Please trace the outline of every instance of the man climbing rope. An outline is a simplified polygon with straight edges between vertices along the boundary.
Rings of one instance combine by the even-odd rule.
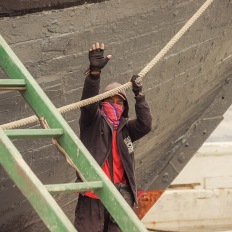
[[[142,80],[138,75],[134,75],[131,79],[132,85],[132,89],[135,95],[135,105],[136,119],[128,120],[128,112],[129,108],[127,99],[124,90],[118,93],[99,102],[97,102],[81,108],[81,114],[79,122],[80,126],[80,138],[89,151],[96,160],[110,180],[114,183],[122,195],[131,207],[137,202],[136,186],[135,179],[135,169],[134,152],[132,143],[150,132],[152,123],[152,118],[149,106],[145,99],[145,95],[142,92]],[[92,191],[87,191],[84,195],[80,194],[76,208],[74,225],[79,232],[108,232],[117,232],[121,230],[105,208],[97,196]],[[99,94],[101,69],[107,64],[111,57],[111,54],[104,58],[104,45],[97,43],[92,45],[89,54],[90,65],[89,72],[85,80],[82,96],[82,100],[92,97]],[[121,85],[117,82],[113,82],[106,87],[104,91],[108,91]]]

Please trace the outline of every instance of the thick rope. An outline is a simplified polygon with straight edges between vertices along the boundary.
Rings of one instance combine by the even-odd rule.
[[[67,163],[75,169],[82,181],[86,182],[86,180],[82,174],[78,169],[72,160],[66,152],[63,147],[61,147],[57,140],[54,138],[52,138],[52,141],[53,143],[57,148],[64,156],[66,159]],[[46,118],[41,118],[40,123],[41,121],[42,126],[46,129],[50,129],[50,128],[46,120],[44,119]]]
[[[190,19],[179,31],[166,45],[148,64],[144,67],[138,75],[143,78],[151,69],[151,68],[155,66],[172,47],[184,34],[193,24],[204,12],[210,5],[214,0],[207,0]],[[112,96],[119,92],[124,91],[132,86],[131,82],[130,81],[114,89],[98,95],[91,98],[87,99],[71,104],[70,104],[57,109],[61,113],[65,113],[78,108],[85,106],[104,99],[110,96]],[[10,129],[19,127],[34,123],[39,121],[39,120],[36,116],[32,116],[27,118],[26,118],[16,121],[10,123],[4,124],[0,126],[3,129]]]

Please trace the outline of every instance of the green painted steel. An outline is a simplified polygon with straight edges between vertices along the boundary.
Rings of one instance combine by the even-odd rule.
[[[15,80],[7,79],[0,79],[0,86],[10,86],[14,87],[21,86],[26,86],[26,84],[25,80],[20,79],[16,80],[18,79]]]
[[[103,188],[103,182],[101,181],[96,181],[94,182],[89,182],[75,183],[61,184],[45,185],[45,186],[49,192],[55,192],[53,193],[62,192],[83,192],[89,190],[94,190],[92,191]]]
[[[63,135],[63,130],[61,129],[17,129],[13,130],[4,130],[5,133],[9,138],[14,139],[20,139],[31,138],[29,139],[36,138],[48,138],[53,137],[55,138],[60,136]]]
[[[15,80],[1,79],[0,82],[0,91],[15,90],[21,91],[25,91],[27,89],[25,80]]]
[[[44,185],[40,181],[31,170],[18,151],[13,144],[5,134],[1,128],[0,130],[0,162],[3,167],[24,195],[35,209],[50,231],[59,232],[65,232],[76,231],[72,224],[63,212],[54,199],[48,192]]]
[[[100,198],[102,202],[123,231],[134,232],[140,232],[147,231],[145,227],[135,214],[115,187],[104,173],[100,167],[82,143],[72,130],[64,119],[31,75],[16,56],[1,36],[0,37],[0,64],[10,79],[25,79],[27,86],[27,91],[21,92],[22,95],[33,109],[39,118],[45,118],[50,128],[62,128],[64,132],[64,135],[57,139],[59,143],[70,157],[73,162],[85,179],[87,181],[103,181],[103,188],[95,191],[95,192]]]

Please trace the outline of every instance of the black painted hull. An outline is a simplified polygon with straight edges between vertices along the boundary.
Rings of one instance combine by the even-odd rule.
[[[75,102],[80,99],[84,77],[83,73],[88,65],[87,52],[90,44],[97,41],[106,43],[106,54],[112,54],[113,58],[102,73],[102,89],[109,83],[116,80],[121,83],[127,82],[131,75],[140,71],[166,44],[204,2],[203,0],[193,1],[181,0],[177,2],[156,0],[128,1],[110,1],[80,5],[81,1],[59,1],[64,7],[67,2],[72,3],[69,8],[62,9],[55,1],[39,1],[47,7],[19,6],[15,9],[10,8],[10,4],[1,5],[1,16],[8,16],[17,15],[19,16],[0,18],[1,34],[25,65],[55,105],[59,107]],[[144,91],[151,106],[153,117],[153,131],[135,145],[136,157],[136,173],[139,190],[164,191],[174,179],[223,118],[223,114],[232,103],[232,84],[230,80],[232,73],[231,57],[232,51],[231,41],[232,35],[231,18],[232,6],[227,0],[213,2],[211,6],[165,57],[162,61],[151,70],[144,79]],[[50,144],[50,140],[28,141],[13,141],[27,162],[43,183],[59,183],[75,181],[75,172],[65,161],[62,155]],[[45,227],[31,207],[8,177],[4,170],[0,166],[0,231],[47,231]],[[1,124],[33,115],[33,113],[21,97],[15,92],[0,92],[0,100]],[[76,194],[66,196],[57,194],[56,199],[73,221]],[[77,135],[79,131],[78,125],[79,109],[63,115]],[[130,106],[130,116],[134,117],[133,106],[133,95],[128,91]],[[47,2],[57,9],[48,11]],[[5,77],[1,71],[1,78]]]

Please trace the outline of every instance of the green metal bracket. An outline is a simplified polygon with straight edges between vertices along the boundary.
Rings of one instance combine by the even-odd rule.
[[[53,137],[55,138],[60,136],[63,135],[63,130],[61,129],[18,129],[14,130],[4,130],[5,133],[9,138],[14,139],[20,139],[31,138],[29,139],[36,138],[48,138]]]
[[[16,80],[4,79],[0,79],[0,90],[20,90],[18,91],[26,90],[26,84],[25,80],[21,79],[17,80],[16,78]]]
[[[101,181],[96,181],[94,182],[89,182],[75,183],[61,184],[45,185],[45,186],[49,192],[82,192],[90,190],[95,190],[103,188],[103,182]]]
[[[10,86],[14,87],[21,86],[26,86],[26,84],[25,80],[19,79],[20,80],[15,79],[17,80],[5,79],[0,79],[0,86]]]

